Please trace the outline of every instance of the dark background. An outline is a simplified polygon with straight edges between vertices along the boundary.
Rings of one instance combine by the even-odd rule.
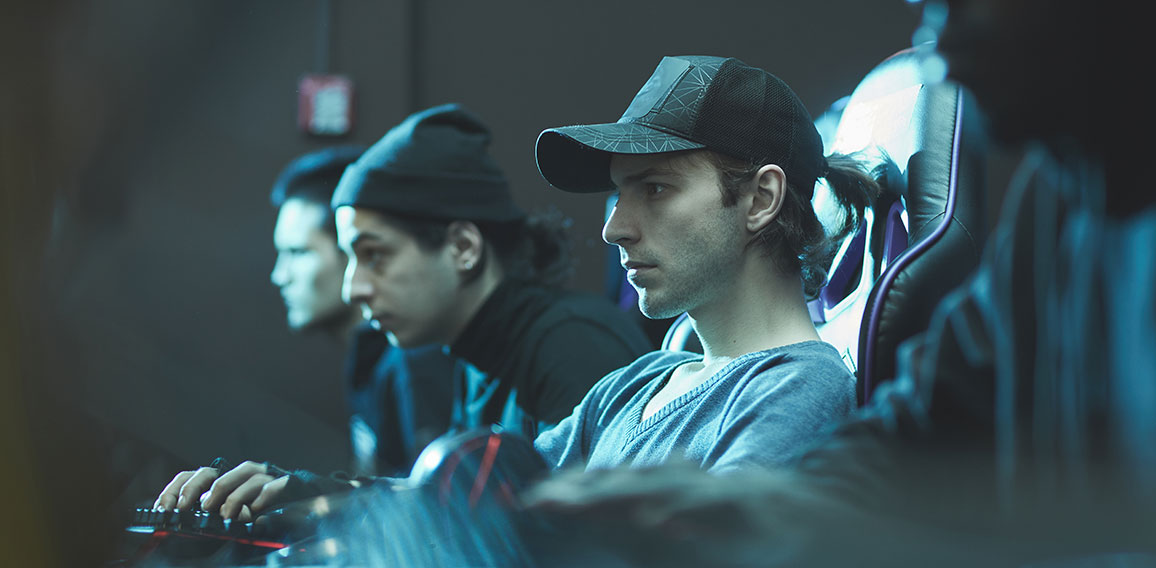
[[[874,64],[909,44],[919,16],[904,0],[688,1],[612,1],[288,0],[56,0],[5,6],[2,144],[4,245],[0,361],[4,455],[13,457],[2,481],[15,495],[16,522],[7,520],[3,531],[36,559],[74,560],[102,555],[104,527],[78,534],[55,516],[66,505],[82,518],[152,497],[177,468],[206,463],[219,454],[327,471],[344,467],[348,458],[339,372],[341,349],[324,338],[289,333],[282,306],[268,278],[273,259],[268,189],[279,168],[296,155],[334,143],[371,143],[411,111],[446,102],[461,102],[488,121],[494,133],[493,152],[513,182],[516,200],[530,211],[554,206],[571,219],[579,264],[573,286],[601,293],[605,247],[599,236],[604,203],[597,197],[565,194],[548,188],[535,171],[532,146],[539,131],[549,126],[615,120],[664,54],[732,55],[787,80],[815,116],[849,91]],[[298,77],[325,70],[350,76],[356,87],[354,131],[342,139],[305,136],[296,126]]]

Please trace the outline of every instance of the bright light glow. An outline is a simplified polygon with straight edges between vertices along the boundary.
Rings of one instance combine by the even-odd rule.
[[[941,0],[929,0],[924,5],[922,21],[922,26],[929,27],[933,30],[938,31],[942,30],[946,23],[948,14],[948,8],[945,2]]]
[[[331,510],[330,501],[325,497],[323,496],[318,498],[314,502],[314,512],[320,515],[324,515],[328,514]]]
[[[920,72],[925,83],[932,84],[941,82],[946,79],[948,67],[946,61],[937,53],[931,53],[920,60]]]
[[[934,44],[938,39],[938,35],[935,29],[925,25],[917,28],[913,34],[912,39],[912,46],[918,47],[924,44]]]
[[[910,82],[911,86],[900,89],[880,88],[873,92],[859,91],[844,111],[833,145],[834,151],[847,154],[869,150],[883,141],[887,141],[890,157],[903,166],[914,151],[914,135],[911,128],[912,110],[917,102],[922,85],[908,77],[895,77],[893,81],[885,77],[876,84],[889,88],[899,81]]]

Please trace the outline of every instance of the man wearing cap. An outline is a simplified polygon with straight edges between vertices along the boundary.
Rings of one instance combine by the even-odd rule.
[[[347,258],[338,246],[334,216],[329,204],[343,170],[365,152],[365,146],[344,146],[321,149],[299,156],[282,169],[269,196],[278,213],[273,235],[277,258],[269,279],[279,289],[287,311],[288,326],[296,331],[318,331],[350,347],[345,370],[354,474],[361,475],[407,473],[422,448],[449,428],[456,360],[444,354],[437,345],[409,349],[391,348],[383,335],[365,324],[360,311],[343,302],[341,291]]]
[[[536,143],[540,173],[556,188],[581,192],[618,190],[617,205],[604,226],[603,238],[618,248],[644,315],[664,319],[687,311],[701,341],[703,355],[656,350],[602,378],[567,418],[535,439],[534,447],[552,469],[633,469],[673,461],[728,479],[788,463],[855,406],[854,379],[834,347],[819,340],[804,301],[822,285],[832,245],[857,227],[863,208],[878,186],[854,159],[839,154],[823,158],[821,139],[801,102],[779,78],[734,59],[690,56],[664,58],[618,123],[546,129]],[[484,509],[466,516],[438,515],[437,530],[451,525],[451,543],[432,544],[412,533],[389,543],[390,557],[406,559],[399,565],[537,565],[518,555],[545,553],[544,566],[622,566],[586,545],[585,533],[508,519],[499,511]],[[825,176],[843,210],[845,222],[829,239],[810,204],[816,178]],[[366,513],[375,526],[405,525],[426,515],[417,512],[398,521],[382,511],[406,510],[407,499],[388,492],[374,492],[369,499],[383,499]],[[383,547],[364,538],[351,538],[339,544],[347,558],[376,558]],[[348,218],[337,212],[344,245]],[[440,509],[454,511],[456,502],[439,503]],[[410,557],[437,559],[421,564]]]
[[[951,0],[925,2],[922,35],[938,38],[928,57],[975,94],[992,139],[1006,148],[1026,151],[978,270],[968,282],[942,301],[927,331],[899,350],[897,376],[875,393],[869,406],[839,427],[789,471],[720,481],[695,470],[668,468],[588,474],[538,487],[537,506],[584,517],[583,527],[612,536],[600,542],[614,547],[633,566],[1069,566],[1156,566],[1156,278],[1156,194],[1151,189],[1144,111],[1124,128],[1105,108],[1142,108],[1134,74],[1120,71],[1147,58],[1150,22],[1141,4],[1111,0]]]
[[[539,169],[550,185],[571,192],[619,191],[618,203],[604,226],[604,241],[617,246],[644,315],[664,319],[687,311],[703,347],[703,355],[655,351],[600,381],[569,418],[536,440],[536,447],[554,467],[607,468],[624,464],[641,467],[680,457],[714,473],[788,463],[823,430],[855,407],[854,379],[834,347],[820,340],[806,308],[806,299],[821,287],[832,246],[810,203],[817,177],[826,177],[846,214],[841,236],[855,228],[876,183],[855,161],[845,156],[823,157],[821,140],[805,108],[790,88],[775,76],[734,59],[688,56],[664,58],[617,123],[548,129],[539,136],[536,149]]]
[[[447,345],[451,354],[469,362],[475,368],[459,375],[452,417],[453,426],[463,428],[495,424],[530,436],[568,415],[597,379],[653,348],[631,317],[602,298],[557,289],[569,272],[560,225],[545,218],[529,217],[513,203],[504,175],[487,152],[489,131],[475,116],[456,105],[445,105],[410,115],[345,170],[333,198],[340,246],[349,257],[343,290],[345,297],[396,345],[406,348],[430,344]],[[256,512],[274,502],[352,487],[342,479],[320,478],[303,471],[291,476],[264,463],[246,462],[219,477],[216,467],[178,474],[157,499],[158,508],[186,507],[199,498],[203,507],[233,519],[247,504]]]

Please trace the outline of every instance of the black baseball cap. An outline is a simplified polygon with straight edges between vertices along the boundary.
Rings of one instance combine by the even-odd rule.
[[[441,220],[460,220],[505,222],[525,218],[525,213],[513,202],[506,177],[488,152],[491,136],[488,128],[472,113],[457,104],[446,104],[414,113],[401,122],[345,169],[331,201],[331,207],[350,206],[367,208],[393,214]]]
[[[615,189],[608,173],[611,154],[651,154],[703,148],[750,162],[780,165],[796,189],[811,194],[816,179],[827,173],[822,141],[811,117],[797,95],[778,77],[733,58],[705,56],[665,56],[618,121],[614,123],[569,126],[547,129],[540,134],[535,147],[538,170],[551,186],[570,192],[595,192]]]

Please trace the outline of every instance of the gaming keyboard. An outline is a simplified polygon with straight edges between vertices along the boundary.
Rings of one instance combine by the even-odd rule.
[[[367,565],[416,565],[427,559],[429,565],[474,565],[476,559],[514,558],[521,550],[509,546],[514,521],[509,512],[518,508],[518,490],[547,473],[549,469],[525,437],[504,432],[497,426],[444,435],[422,451],[410,477],[390,486],[377,484],[338,495],[322,496],[287,504],[284,508],[263,514],[251,523],[226,520],[217,514],[196,510],[170,512],[138,507],[127,531],[122,566],[290,566]],[[505,560],[487,565],[517,566]]]
[[[222,518],[219,514],[196,510],[176,510],[160,511],[150,508],[136,508],[130,525],[126,529],[124,545],[134,552],[126,559],[125,566],[191,566],[264,565],[267,553],[285,548],[297,537],[293,528],[278,511],[260,517],[254,522],[241,522]]]
[[[266,518],[262,521],[245,523],[222,518],[219,514],[202,511],[187,510],[181,511],[176,510],[160,511],[149,508],[137,508],[128,531],[149,534],[177,533],[185,535],[200,535],[208,538],[219,537],[227,537],[231,539],[251,541],[256,545],[268,548],[279,548],[283,546],[280,542],[286,535]]]

